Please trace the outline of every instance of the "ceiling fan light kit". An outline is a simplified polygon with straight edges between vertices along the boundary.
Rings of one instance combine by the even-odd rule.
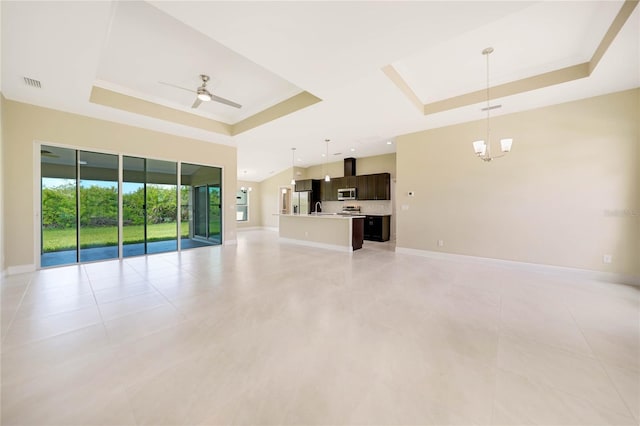
[[[481,109],[486,112],[486,140],[477,140],[472,143],[475,154],[482,160],[486,162],[490,162],[495,158],[500,158],[510,152],[513,142],[513,138],[504,138],[500,140],[502,155],[494,156],[491,155],[490,126],[490,112],[492,109],[499,108],[501,105],[490,106],[489,63],[489,55],[495,50],[491,47],[488,47],[482,50],[482,54],[486,57],[486,67],[487,71],[486,76],[486,107]]]

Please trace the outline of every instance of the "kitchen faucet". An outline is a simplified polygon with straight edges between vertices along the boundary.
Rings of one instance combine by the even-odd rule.
[[[315,204],[314,209],[316,214],[320,212],[322,210],[322,206],[320,201],[317,201]]]

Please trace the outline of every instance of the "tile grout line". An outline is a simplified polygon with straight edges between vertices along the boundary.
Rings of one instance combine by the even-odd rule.
[[[631,418],[638,422],[640,421],[640,419],[635,416],[630,407],[625,400],[619,390],[618,387],[611,377],[604,363],[600,357],[596,353],[593,349],[582,328],[578,323],[570,309],[567,305],[566,308],[574,322],[594,356],[600,366],[601,367],[610,383],[616,391],[619,398],[627,410]]]
[[[121,346],[120,344],[117,345],[112,341],[111,336],[107,328],[101,311],[100,306],[95,295],[95,291],[91,282],[91,278],[87,272],[83,267],[84,272],[88,279],[94,301],[100,317],[102,327],[109,343],[108,345],[113,348]],[[120,383],[119,387],[126,397],[127,405],[136,425],[139,425],[140,423],[136,415],[131,402],[131,398],[124,383]],[[117,350],[114,356],[117,360],[119,358]],[[138,273],[138,271],[134,269],[135,272]]]
[[[19,311],[22,306],[24,299],[32,284],[34,279],[34,272],[30,273],[30,277],[26,287],[11,318],[7,327],[6,334],[2,338],[0,342],[0,349],[4,344],[6,339],[10,331],[16,317]]]
[[[496,361],[494,377],[493,393],[492,400],[491,419],[490,421],[493,426],[495,423],[495,415],[497,395],[498,379],[499,359],[500,347],[500,343],[502,332],[502,321],[503,299],[502,289],[500,295],[500,302],[498,322],[497,338],[496,353]]]
[[[534,342],[538,345],[552,349],[556,351],[563,352],[564,354],[573,358],[583,358],[597,361],[605,373],[610,383],[616,391],[625,408],[630,412],[630,409],[622,397],[603,365],[601,360],[596,356],[583,333],[581,329],[576,322],[578,329],[585,340],[591,351],[594,355],[593,357],[588,356],[574,352],[566,348],[554,345],[534,339],[528,341]],[[548,388],[580,400],[594,404],[590,399],[578,395],[572,392],[558,387],[554,385],[530,378],[520,373],[500,368],[502,370],[508,373],[517,375],[531,383]],[[630,414],[628,413],[623,413],[595,402],[595,405],[606,411],[621,414]],[[510,337],[522,340],[528,340],[527,338],[515,336]],[[575,319],[569,309],[565,305],[565,307],[571,316],[575,323]],[[631,413],[629,418],[636,420],[635,416]]]

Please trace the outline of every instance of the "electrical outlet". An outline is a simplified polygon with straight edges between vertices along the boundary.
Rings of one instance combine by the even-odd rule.
[[[612,262],[612,255],[610,254],[607,254],[603,255],[603,263],[607,264],[611,264]]]
[[[305,237],[308,237],[309,233],[308,235],[308,231],[305,231],[304,235],[305,233]]]
[[[438,240],[437,243],[438,247],[443,247],[444,245],[444,241],[442,240]]]

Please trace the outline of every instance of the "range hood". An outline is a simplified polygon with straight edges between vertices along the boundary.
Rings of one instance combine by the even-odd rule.
[[[355,176],[356,176],[356,160],[357,159],[349,157],[351,158],[345,158],[344,161],[344,177]]]

